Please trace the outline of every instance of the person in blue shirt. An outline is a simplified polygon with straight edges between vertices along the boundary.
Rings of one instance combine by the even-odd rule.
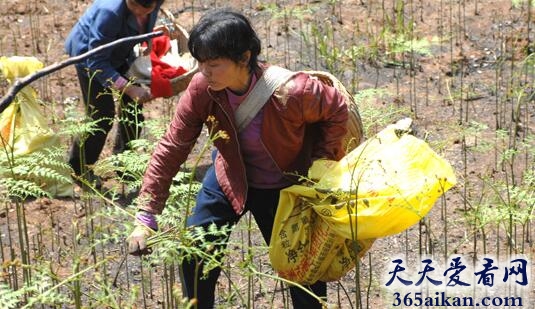
[[[127,149],[129,141],[138,138],[140,131],[140,125],[144,119],[142,112],[142,104],[151,100],[152,96],[149,89],[133,84],[124,76],[135,59],[133,47],[137,43],[124,43],[108,49],[81,62],[75,66],[86,110],[87,115],[97,122],[98,128],[94,133],[82,139],[77,138],[72,144],[69,155],[69,163],[73,169],[77,180],[83,179],[100,189],[101,183],[89,167],[97,161],[106,141],[107,134],[111,130],[116,109],[112,90],[122,94],[116,99],[119,101],[120,121],[115,139],[113,153],[119,153]],[[95,0],[79,19],[72,29],[65,42],[65,50],[69,56],[77,56],[97,47],[114,41],[123,38],[159,30],[168,30],[163,26],[155,27],[158,11],[165,0]]]

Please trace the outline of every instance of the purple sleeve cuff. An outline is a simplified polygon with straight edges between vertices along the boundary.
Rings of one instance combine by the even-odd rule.
[[[119,90],[123,90],[124,87],[128,84],[128,80],[121,76],[118,76],[120,77],[116,79],[113,86],[114,86],[115,89]]]
[[[136,213],[136,220],[143,224],[144,225],[156,231],[158,230],[158,225],[155,216],[151,213],[144,211],[141,210]]]

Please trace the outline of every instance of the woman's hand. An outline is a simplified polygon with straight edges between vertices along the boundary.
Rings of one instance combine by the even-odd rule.
[[[124,93],[137,102],[141,104],[152,100],[153,99],[154,99],[151,94],[149,89],[144,88],[140,86],[133,85],[129,85],[124,89]]]
[[[130,255],[138,256],[150,254],[152,250],[147,246],[147,239],[151,233],[148,227],[137,223],[132,233],[127,237],[128,245],[128,251]]]
[[[148,245],[147,240],[150,235],[154,233],[154,231],[158,230],[158,225],[155,216],[152,214],[142,210],[141,210],[136,213],[135,229],[134,229],[127,239],[128,243],[129,253],[135,256],[150,254],[152,251]]]
[[[172,34],[168,27],[165,25],[159,25],[154,27],[153,32],[162,31],[163,31],[163,35],[168,36],[171,40],[173,39]]]

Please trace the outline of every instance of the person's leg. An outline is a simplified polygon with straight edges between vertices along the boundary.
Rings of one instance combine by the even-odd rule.
[[[260,189],[250,188],[247,195],[246,210],[250,210],[259,228],[266,243],[269,244],[271,236],[276,211],[280,194],[280,189]]]
[[[187,226],[201,226],[206,230],[212,223],[221,228],[225,226],[232,226],[241,218],[234,211],[220,187],[215,176],[213,165],[206,173],[203,182],[202,187],[197,197],[196,205],[193,209],[191,216],[187,220]],[[193,258],[181,264],[184,294],[190,299],[197,298],[197,308],[213,308],[215,297],[215,288],[222,268],[217,267],[209,271],[206,277],[202,277],[203,269],[203,260]],[[205,238],[205,243],[218,243],[212,250],[224,249],[229,235],[221,236],[209,236]],[[221,260],[222,256],[220,256],[216,259]],[[204,244],[198,244],[199,248]]]
[[[103,86],[94,79],[91,81],[87,71],[77,68],[77,73],[82,94],[86,110],[86,114],[92,119],[97,122],[98,129],[93,133],[81,138],[77,137],[72,144],[69,155],[69,163],[76,175],[81,175],[87,171],[86,165],[92,165],[97,161],[105,143],[108,132],[111,130],[113,120],[115,113],[115,105],[113,97]]]
[[[142,104],[137,103],[125,94],[123,94],[120,101],[119,112],[120,118],[118,124],[118,128],[115,140],[113,151],[114,154],[119,154],[126,150],[130,149],[129,145],[130,141],[140,138],[144,118]]]
[[[248,198],[246,206],[252,213],[259,228],[267,244],[269,245],[275,216],[280,194],[280,189],[257,189],[251,188],[248,193]],[[321,309],[322,307],[320,302],[305,291],[297,287],[292,286],[290,289],[290,293],[293,305],[294,308]],[[306,287],[316,295],[325,299],[326,298],[327,290],[326,283],[318,281],[312,285]]]
[[[318,309],[322,309],[323,307],[320,302],[305,291],[300,288],[296,287],[290,287],[290,294],[292,299],[293,307],[296,308]],[[312,292],[317,296],[322,298],[322,299],[326,300],[327,291],[327,287],[326,282],[318,281],[314,283],[315,284],[304,286]]]

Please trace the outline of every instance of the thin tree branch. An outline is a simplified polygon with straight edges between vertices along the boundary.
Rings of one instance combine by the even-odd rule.
[[[150,33],[122,38],[117,40],[100,46],[80,55],[73,57],[71,57],[58,63],[55,63],[20,79],[16,79],[4,97],[3,96],[0,102],[0,113],[2,113],[12,102],[19,91],[24,87],[28,85],[32,82],[40,78],[70,65],[80,62],[105,50],[120,44],[127,42],[141,42],[154,37],[161,36],[164,31],[157,31]]]

